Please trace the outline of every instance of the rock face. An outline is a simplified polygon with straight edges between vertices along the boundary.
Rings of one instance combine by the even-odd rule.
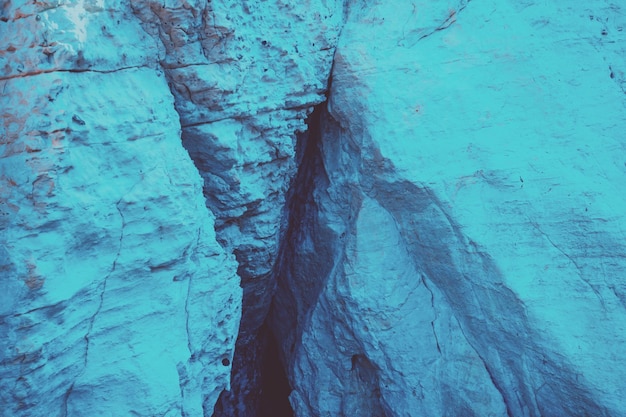
[[[266,393],[287,389],[295,416],[510,416],[626,416],[626,329],[626,251],[623,183],[626,172],[624,51],[626,10],[614,2],[591,0],[581,7],[565,1],[429,1],[249,0],[238,2],[188,0],[72,1],[5,1],[0,8],[0,378],[0,416],[282,416]],[[289,382],[275,381],[281,365]]]
[[[64,404],[60,413],[69,414],[107,397],[135,398],[137,390],[130,387],[140,380],[154,393],[143,398],[144,406],[111,404],[111,410],[129,410],[144,415],[175,413],[212,415],[217,394],[226,386],[238,326],[240,330],[231,394],[218,409],[225,415],[250,415],[258,400],[260,359],[266,340],[257,336],[266,316],[275,285],[271,273],[277,254],[285,195],[295,171],[295,131],[307,129],[304,121],[312,106],[324,100],[333,54],[343,17],[343,2],[320,1],[297,5],[281,1],[249,1],[238,4],[198,1],[145,2],[78,1],[68,5],[57,2],[10,2],[2,6],[2,65],[4,125],[3,194],[4,211],[3,261],[8,302],[3,310],[8,337],[3,362],[8,382],[32,374],[31,366],[14,366],[27,348],[11,351],[17,339],[32,338],[31,333],[12,335],[26,311],[40,312],[63,302],[53,313],[67,317],[77,335],[72,346],[83,344],[84,364],[58,379],[60,393],[49,395]],[[132,364],[134,375],[125,369],[145,353],[148,362],[171,350],[177,351],[170,374],[151,377],[154,366],[140,361]],[[29,395],[36,403],[38,379],[31,390],[5,390],[6,400],[27,415],[35,415],[25,399]],[[34,367],[46,363],[46,373],[54,372],[53,351],[41,355]],[[170,284],[150,284],[159,290],[146,290],[144,280],[153,276],[170,277]],[[199,179],[180,143],[181,138],[205,182],[201,192]],[[44,230],[29,226],[27,220],[37,214]],[[124,331],[123,344],[117,345],[114,327]],[[59,337],[67,334],[65,321],[56,324]],[[44,208],[34,213],[22,207],[27,202]],[[106,336],[96,354],[95,333]],[[64,296],[46,299],[50,286]],[[131,287],[144,298],[120,294]],[[245,313],[242,319],[240,281],[243,288]],[[155,322],[148,326],[139,319],[149,315]],[[128,347],[147,343],[146,352]],[[163,347],[153,347],[143,338],[151,338]],[[153,297],[164,297],[162,307],[156,306]],[[120,276],[130,283],[112,284]],[[172,340],[162,337],[170,327]],[[162,396],[163,386],[174,391]],[[41,344],[33,342],[28,349],[35,350]],[[27,286],[42,291],[24,292]],[[42,343],[53,336],[38,336]],[[68,340],[57,349],[65,352]],[[79,282],[66,285],[66,277]],[[78,358],[74,350],[66,358]],[[58,182],[68,184],[58,191]],[[43,238],[53,232],[55,239]],[[108,352],[111,360],[100,358]]]
[[[149,7],[134,7],[147,32],[159,39],[164,47],[160,61],[172,90],[182,126],[182,140],[204,180],[204,193],[208,207],[215,214],[217,239],[228,252],[236,256],[243,294],[243,309],[230,393],[225,393],[215,416],[251,416],[259,406],[261,358],[266,341],[258,332],[266,317],[275,287],[272,271],[277,256],[286,192],[295,173],[295,132],[306,130],[305,119],[313,105],[324,101],[335,46],[343,17],[343,2],[316,0],[296,5],[288,0],[234,2],[174,1],[165,6],[155,1],[146,2]]]
[[[1,222],[0,275],[0,416],[63,416],[96,415],[189,416],[210,415],[221,391],[229,386],[230,367],[241,313],[241,295],[235,260],[216,241],[213,216],[205,207],[200,176],[180,141],[181,128],[166,78],[157,65],[157,50],[128,7],[104,8],[100,2],[80,2],[70,5],[10,2],[3,4],[0,33],[3,47],[0,108],[2,113],[0,181]]]
[[[279,268],[279,287],[272,314],[293,389],[290,399],[297,416],[584,416],[613,416],[625,413],[626,372],[621,357],[626,348],[625,222],[621,184],[626,173],[624,130],[623,56],[616,55],[614,43],[624,43],[623,16],[616,5],[598,1],[586,3],[587,10],[571,8],[567,2],[420,2],[386,1],[351,7],[336,53],[327,109],[323,106],[314,120],[290,204],[290,223]]]

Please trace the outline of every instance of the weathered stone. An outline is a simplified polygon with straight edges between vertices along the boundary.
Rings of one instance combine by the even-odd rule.
[[[324,1],[79,0],[70,2],[21,0],[0,5],[0,345],[0,416],[263,416],[290,411],[272,404],[267,383],[288,388],[277,367],[283,364],[292,390],[290,398],[295,416],[618,416],[626,414],[626,370],[620,359],[626,348],[626,305],[623,179],[626,172],[624,133],[625,108],[624,11],[620,4],[597,0],[574,6],[569,1]]]
[[[618,6],[599,1],[587,3],[585,12],[566,3],[510,2],[375,2],[351,11],[336,52],[328,110],[320,112],[319,133],[309,139],[310,166],[303,166],[294,192],[273,317],[294,391],[290,397],[297,416],[412,416],[533,416],[580,415],[611,416],[624,414],[625,371],[619,355],[626,349],[624,287],[623,195],[618,191],[625,174],[623,133],[625,116],[623,92],[608,67],[624,67],[601,26],[622,27]],[[623,40],[624,34],[611,30],[611,41]]]
[[[233,257],[226,254],[216,240],[212,216],[205,207],[200,176],[181,144],[181,129],[165,77],[156,68],[152,42],[122,8],[112,10],[95,7],[96,2],[81,2],[72,5],[8,2],[2,9],[3,61],[0,138],[1,223],[0,290],[0,414],[4,416],[143,415],[210,415],[221,391],[229,386],[229,373],[241,311],[241,291]],[[48,61],[40,56],[43,41],[58,49]]]

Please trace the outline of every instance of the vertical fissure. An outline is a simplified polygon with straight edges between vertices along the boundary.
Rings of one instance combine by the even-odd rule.
[[[260,417],[280,416],[290,417],[294,415],[288,397],[292,390],[291,386],[293,375],[289,362],[299,341],[303,317],[322,291],[323,284],[319,278],[328,275],[331,265],[320,264],[320,259],[327,259],[329,253],[333,251],[332,244],[321,247],[315,243],[326,239],[311,234],[317,227],[319,210],[313,194],[329,182],[323,165],[320,146],[322,133],[322,122],[327,106],[326,101],[317,105],[307,119],[307,131],[299,134],[296,149],[297,172],[287,194],[281,244],[273,272],[276,288],[265,324],[265,330],[268,334],[268,347],[263,362],[263,386],[262,413]],[[307,248],[302,251],[296,248]]]
[[[291,387],[288,380],[284,365],[281,359],[278,342],[267,322],[261,330],[261,336],[265,341],[265,345],[261,367],[261,392],[259,407],[259,417],[293,417],[294,413],[288,398],[291,391]]]
[[[231,384],[231,391],[224,391],[215,407],[213,417],[239,416],[244,417],[292,417],[294,414],[288,398],[291,391],[287,368],[284,362],[285,355],[283,350],[294,343],[292,328],[296,325],[297,313],[285,320],[276,318],[271,312],[273,304],[285,302],[284,297],[290,299],[290,295],[278,290],[278,280],[283,271],[283,259],[290,256],[289,251],[296,246],[294,242],[303,239],[311,225],[307,225],[314,210],[312,199],[312,193],[320,166],[318,145],[320,109],[325,108],[326,102],[317,105],[306,121],[307,130],[297,134],[295,149],[296,172],[290,183],[286,196],[280,231],[280,246],[272,269],[264,278],[266,282],[263,287],[255,286],[254,277],[246,276],[246,269],[240,266],[239,273],[242,278],[242,286],[248,285],[249,296],[254,297],[256,291],[270,291],[271,300],[267,310],[261,312],[262,317],[255,317],[256,321],[263,320],[263,325],[239,334],[232,365]],[[244,294],[244,307],[242,323],[249,314],[259,314],[259,310],[246,311],[246,298]],[[235,252],[239,261],[245,263],[245,252]]]

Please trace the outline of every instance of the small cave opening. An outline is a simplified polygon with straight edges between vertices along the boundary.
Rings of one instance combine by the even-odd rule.
[[[294,416],[289,400],[291,389],[283,363],[280,356],[279,345],[274,334],[266,321],[259,329],[254,339],[245,344],[239,344],[234,357],[230,391],[223,391],[215,407],[212,417],[290,417]],[[227,359],[222,359],[222,365],[228,366]]]
[[[266,341],[264,352],[261,365],[261,387],[258,417],[293,417],[294,415],[288,397],[291,392],[291,388],[286,374],[285,369],[280,357],[279,346],[273,333],[266,323],[261,330],[261,333],[265,333],[264,337]]]

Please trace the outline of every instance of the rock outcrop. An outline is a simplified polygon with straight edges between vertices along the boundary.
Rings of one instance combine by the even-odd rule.
[[[54,172],[75,172],[85,183],[75,180],[73,186],[86,188],[95,210],[109,209],[107,233],[126,243],[108,248],[105,237],[96,234],[81,246],[117,274],[126,274],[117,258],[133,252],[135,266],[146,271],[136,277],[138,289],[143,275],[161,274],[184,282],[187,275],[198,275],[197,282],[209,281],[188,296],[215,307],[188,325],[164,320],[159,329],[145,328],[157,337],[167,325],[196,332],[206,326],[196,343],[215,338],[206,349],[217,355],[202,361],[219,364],[217,375],[208,372],[206,363],[174,380],[182,387],[188,379],[204,379],[209,386],[202,387],[206,415],[211,415],[216,391],[232,388],[218,409],[225,415],[250,414],[259,400],[260,370],[266,335],[259,336],[275,286],[271,272],[277,255],[285,194],[295,172],[295,132],[306,129],[304,121],[313,106],[324,100],[334,51],[343,17],[343,2],[321,1],[297,5],[281,1],[249,1],[238,4],[198,1],[145,2],[80,1],[69,5],[56,2],[11,2],[2,7],[3,42],[8,46],[2,53],[6,132],[4,173],[7,209],[18,210],[25,219],[32,214],[21,208],[31,183],[50,184],[25,172],[19,164],[37,165],[37,175],[47,178]],[[66,193],[41,194],[39,204],[50,207],[40,215],[48,220],[60,211],[59,240],[49,242],[59,248],[53,261],[63,265],[72,255],[63,239],[74,239],[75,227],[87,234],[92,220],[69,211],[48,201],[56,197],[73,207],[71,188]],[[13,266],[22,262],[20,238],[26,223],[6,217],[6,276],[14,281],[26,273]],[[152,185],[131,200],[139,208],[146,201],[174,200],[153,216],[139,211],[135,220],[125,212],[124,197],[147,177]],[[105,284],[78,300],[64,299],[74,309],[89,313],[88,303],[95,303],[98,317],[102,316]],[[66,142],[74,146],[78,136],[80,145],[94,153],[80,168],[90,168],[89,181],[74,161],[65,161]],[[38,240],[21,244],[37,247],[30,257],[34,269],[52,255]],[[131,302],[144,314],[156,314],[152,304],[130,297],[118,300],[120,311]],[[77,401],[79,389],[72,374],[62,378],[68,398]],[[108,329],[135,320],[112,314],[100,330],[114,336]],[[239,326],[240,332],[231,386],[224,374],[231,369],[232,345]],[[198,178],[179,142],[181,138],[204,181],[202,194],[198,188]],[[144,224],[141,236],[132,244],[127,224]],[[134,396],[132,377],[112,395]],[[43,164],[29,156],[46,148],[55,151]],[[187,297],[168,302],[169,308],[186,311]],[[80,289],[92,285],[99,275],[87,270]],[[234,286],[237,274],[243,288],[244,315],[240,321],[241,290]],[[6,371],[11,379],[31,371],[26,367]],[[126,327],[128,338],[144,338],[143,331]],[[83,339],[88,349],[93,323],[89,322]],[[172,340],[169,348],[185,350],[188,344]],[[162,180],[153,173],[153,166],[165,165]],[[18,298],[4,310],[10,316],[14,305],[28,305]],[[110,367],[107,373],[125,372],[123,358],[121,368]],[[17,291],[26,284],[6,280]],[[211,212],[198,208],[199,195]],[[33,238],[39,239],[44,233],[28,229]],[[66,271],[47,271],[61,279]],[[48,300],[40,300],[37,308],[48,308]],[[102,246],[115,256],[111,264]],[[199,230],[189,240],[186,230]],[[170,405],[172,397],[155,401]],[[189,345],[191,357],[201,356]],[[87,188],[93,182],[104,191]],[[100,192],[106,197],[99,208]],[[145,405],[156,400],[147,395]],[[173,290],[166,286],[159,290],[166,293]],[[12,195],[12,187],[24,190]],[[212,298],[205,292],[215,287]],[[90,160],[102,152],[98,162]],[[7,339],[7,350],[15,341]],[[198,265],[184,263],[192,258]],[[7,332],[16,324],[7,323]],[[135,365],[142,373],[144,364]],[[134,360],[135,354],[122,354]]]
[[[625,416],[626,370],[621,357],[626,350],[626,251],[623,183],[626,172],[625,8],[605,0],[591,0],[580,6],[565,2],[449,0],[445,1],[249,0],[238,2],[187,0],[83,0],[71,1],[4,1],[0,15],[0,416],[17,417],[100,415],[254,417],[287,412],[268,403],[285,388],[295,416],[474,416],[478,417]]]
[[[622,182],[626,173],[623,133],[626,114],[621,83],[624,61],[614,43],[624,42],[622,10],[604,1],[587,2],[585,11],[564,2],[420,2],[386,1],[351,7],[336,53],[328,104],[314,119],[290,203],[290,224],[279,265],[279,288],[272,313],[292,387],[291,400],[296,416],[613,416],[625,414],[625,371],[621,357],[626,348],[626,287],[623,277],[626,270]]]
[[[313,105],[324,101],[334,52],[343,17],[343,3],[339,1],[315,1],[304,3],[274,0],[237,2],[175,1],[163,6],[162,2],[148,1],[146,7],[133,7],[146,30],[163,45],[161,63],[172,90],[182,126],[182,139],[204,180],[204,194],[209,208],[215,214],[217,238],[227,252],[235,254],[243,293],[243,311],[236,351],[231,389],[223,398],[215,416],[251,416],[258,407],[260,387],[260,371],[266,336],[258,333],[267,315],[275,285],[272,273],[278,250],[286,193],[295,173],[295,132],[306,130],[305,120]]]
[[[99,415],[187,416],[210,415],[221,391],[227,387],[241,310],[241,292],[234,259],[216,241],[213,216],[206,208],[202,192],[202,180],[181,143],[181,128],[165,75],[159,70],[157,48],[127,7],[105,8],[102,1],[73,4],[12,2],[4,3],[0,23],[2,71],[0,107],[2,113],[0,183],[1,220],[0,277],[0,416],[15,417]]]

